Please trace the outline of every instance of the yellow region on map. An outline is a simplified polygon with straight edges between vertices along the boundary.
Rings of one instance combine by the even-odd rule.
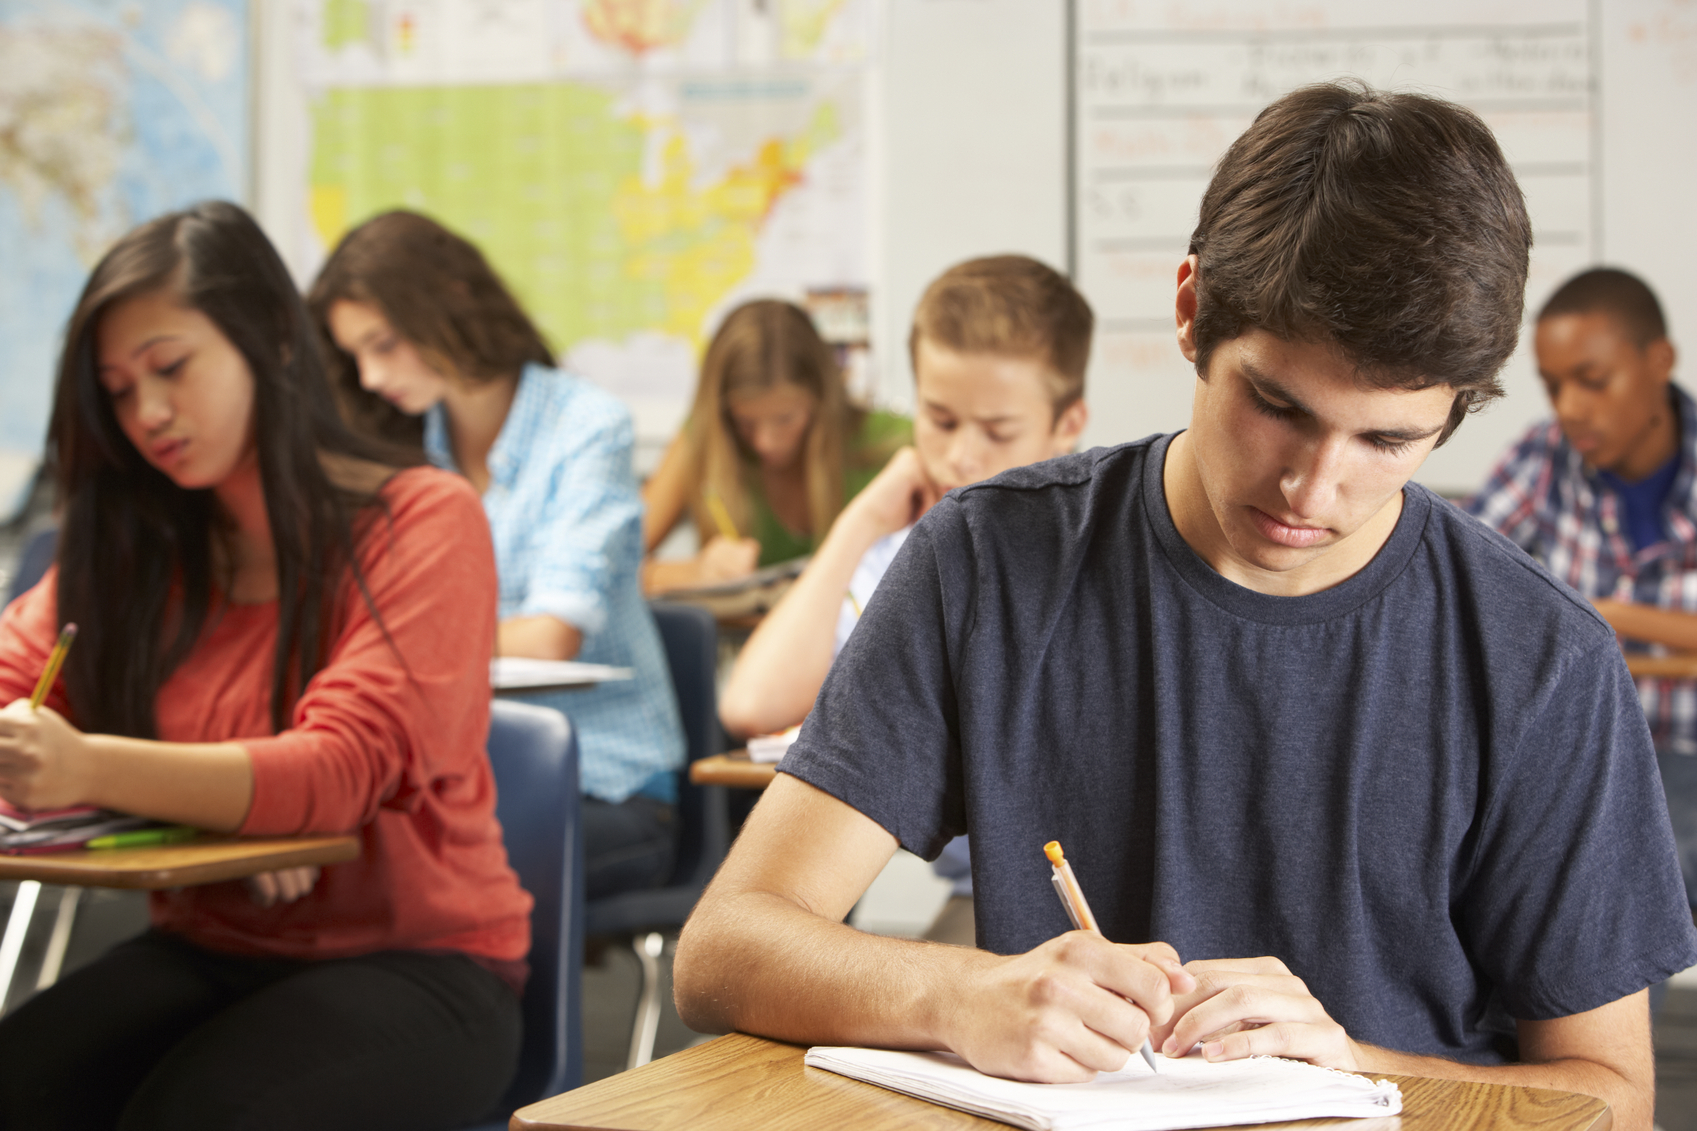
[[[675,334],[699,349],[705,315],[755,267],[758,234],[779,198],[802,182],[805,162],[839,134],[840,123],[827,102],[796,137],[767,139],[746,159],[705,181],[685,135],[673,119],[622,115],[613,92],[589,84],[551,83],[525,85],[331,89],[313,105],[311,204],[314,227],[328,249],[349,227],[383,210],[403,206],[428,213],[478,243],[560,352],[589,337],[619,340],[643,329]],[[644,153],[658,142],[658,168],[645,177]]]

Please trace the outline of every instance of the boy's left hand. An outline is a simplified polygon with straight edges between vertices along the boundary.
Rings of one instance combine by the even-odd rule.
[[[1306,1061],[1349,1072],[1363,1068],[1359,1047],[1296,976],[1276,957],[1192,961],[1184,966],[1198,981],[1194,993],[1176,996],[1177,1008],[1171,1021],[1150,1036],[1157,1048],[1168,1056],[1183,1056],[1200,1043],[1204,1057],[1211,1061],[1237,1060],[1254,1055],[1269,1055]]]
[[[893,533],[914,523],[941,497],[942,492],[929,477],[915,449],[909,445],[898,450],[879,473],[850,503],[847,512],[870,525],[877,538]]]
[[[0,711],[0,796],[21,809],[51,809],[81,804],[89,799],[83,766],[86,743],[83,735],[59,714],[45,706],[32,710],[27,699],[16,700]]]

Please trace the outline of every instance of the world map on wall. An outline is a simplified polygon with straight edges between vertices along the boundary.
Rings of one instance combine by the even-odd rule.
[[[37,0],[0,0],[0,520],[13,513],[41,455],[62,328],[93,264],[114,240],[138,222],[199,199],[245,197],[248,172],[247,3],[243,0]]]
[[[801,298],[809,289],[865,286],[863,72],[870,41],[870,0],[399,0],[303,0],[299,13],[301,65],[310,131],[307,247],[296,258],[313,269],[350,227],[383,210],[400,206],[425,212],[478,243],[571,367],[620,394],[636,412],[639,433],[667,434],[684,412],[705,337],[730,305],[757,294]]]

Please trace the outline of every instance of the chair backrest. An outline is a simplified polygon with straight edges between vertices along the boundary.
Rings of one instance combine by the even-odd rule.
[[[712,615],[698,606],[653,601],[649,604],[665,649],[686,737],[686,756],[688,763],[721,752],[721,731],[716,703],[717,627]],[[724,856],[728,846],[727,820],[722,794],[689,783],[687,770],[680,775],[678,814],[680,835],[671,886],[704,888]]]
[[[582,1073],[580,992],[584,924],[578,754],[574,730],[564,715],[553,709],[498,699],[493,703],[488,748],[497,788],[497,814],[510,864],[535,902],[531,917],[530,974],[522,1004],[525,1032],[517,1075],[502,1102],[505,1112],[579,1086]]]
[[[4,600],[0,602],[2,608],[39,582],[55,559],[57,538],[57,528],[47,528],[32,536],[22,549],[17,566],[9,582]]]

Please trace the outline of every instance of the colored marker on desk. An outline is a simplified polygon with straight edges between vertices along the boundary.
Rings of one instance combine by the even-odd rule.
[[[1052,882],[1075,929],[1087,931],[1102,936],[1101,932],[1070,866],[1057,840],[1045,844],[1044,851],[1052,866]],[[1153,1072],[1160,1073],[1151,1042],[1146,1038],[1138,1051]]]
[[[90,849],[114,849],[155,846],[183,842],[194,838],[200,830],[185,826],[171,826],[167,827],[141,829],[100,836],[89,840],[83,847]]]

